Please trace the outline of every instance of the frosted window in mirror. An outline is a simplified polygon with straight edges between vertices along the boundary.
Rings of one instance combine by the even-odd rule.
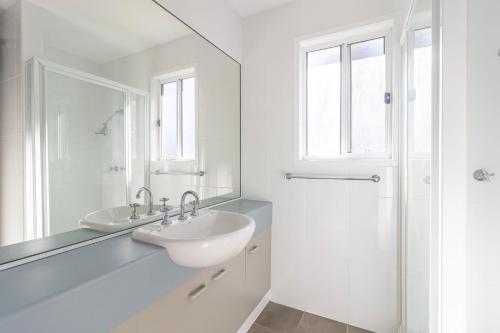
[[[177,81],[162,84],[161,91],[161,155],[165,157],[168,156],[176,156],[178,147],[177,136],[178,127],[177,98]]]
[[[385,47],[385,38],[379,38],[350,45],[351,79],[351,153],[360,153],[385,152],[386,148],[386,105],[384,99],[384,95],[386,91],[386,70]]]
[[[186,159],[195,159],[196,120],[195,107],[195,78],[187,78],[182,80],[182,157]]]
[[[307,97],[306,132],[306,155],[310,158],[321,158],[336,157],[340,155],[340,138],[341,132],[340,125],[341,103],[341,47],[334,47],[307,53],[307,77],[306,81]]]

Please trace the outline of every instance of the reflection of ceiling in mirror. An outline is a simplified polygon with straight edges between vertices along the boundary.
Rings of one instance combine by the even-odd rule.
[[[45,41],[57,48],[63,46],[66,52],[80,56],[98,63],[103,63],[139,52],[171,41],[193,33],[194,32],[152,1],[122,0],[28,0],[33,4],[46,10],[47,14],[36,18],[42,21],[36,23],[44,28]]]

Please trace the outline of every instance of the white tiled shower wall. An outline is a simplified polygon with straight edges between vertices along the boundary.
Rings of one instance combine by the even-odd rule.
[[[243,46],[242,173],[243,197],[269,200],[273,202],[272,292],[274,301],[380,333],[396,333],[398,324],[398,246],[397,189],[398,166],[389,162],[384,166],[375,166],[369,163],[340,163],[335,166],[300,165],[294,160],[295,152],[296,79],[295,44],[298,38],[323,31],[329,32],[386,18],[400,9],[393,1],[370,2],[358,0],[343,3],[342,11],[330,0],[299,1],[244,19]],[[333,181],[296,180],[288,181],[283,179],[284,171],[355,175],[379,174],[383,179],[381,183]]]

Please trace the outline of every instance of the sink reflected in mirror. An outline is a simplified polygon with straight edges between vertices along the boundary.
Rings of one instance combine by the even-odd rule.
[[[161,206],[155,205],[153,208],[153,215],[148,215],[149,206],[138,206],[136,212],[137,218],[131,218],[133,213],[133,208],[126,206],[117,207],[100,210],[87,214],[84,218],[80,220],[80,227],[90,229],[107,233],[119,231],[142,225],[143,224],[163,219],[164,213],[160,211]]]
[[[190,267],[207,267],[217,265],[231,259],[241,252],[249,242],[255,231],[255,221],[249,216],[237,213],[205,209],[200,211],[200,216],[190,217],[185,221],[174,220],[172,225],[167,226],[156,223],[140,227],[133,232],[132,237],[136,240],[160,246],[165,247],[171,259],[178,265]]]

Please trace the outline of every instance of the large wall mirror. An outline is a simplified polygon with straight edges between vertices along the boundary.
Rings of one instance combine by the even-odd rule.
[[[178,206],[181,195],[188,190],[196,191],[203,207],[240,197],[240,64],[224,53],[152,0],[2,0],[0,16],[1,51],[0,168],[0,264],[126,230],[137,225],[161,219],[165,207]],[[153,202],[152,213],[149,205],[151,196]]]

